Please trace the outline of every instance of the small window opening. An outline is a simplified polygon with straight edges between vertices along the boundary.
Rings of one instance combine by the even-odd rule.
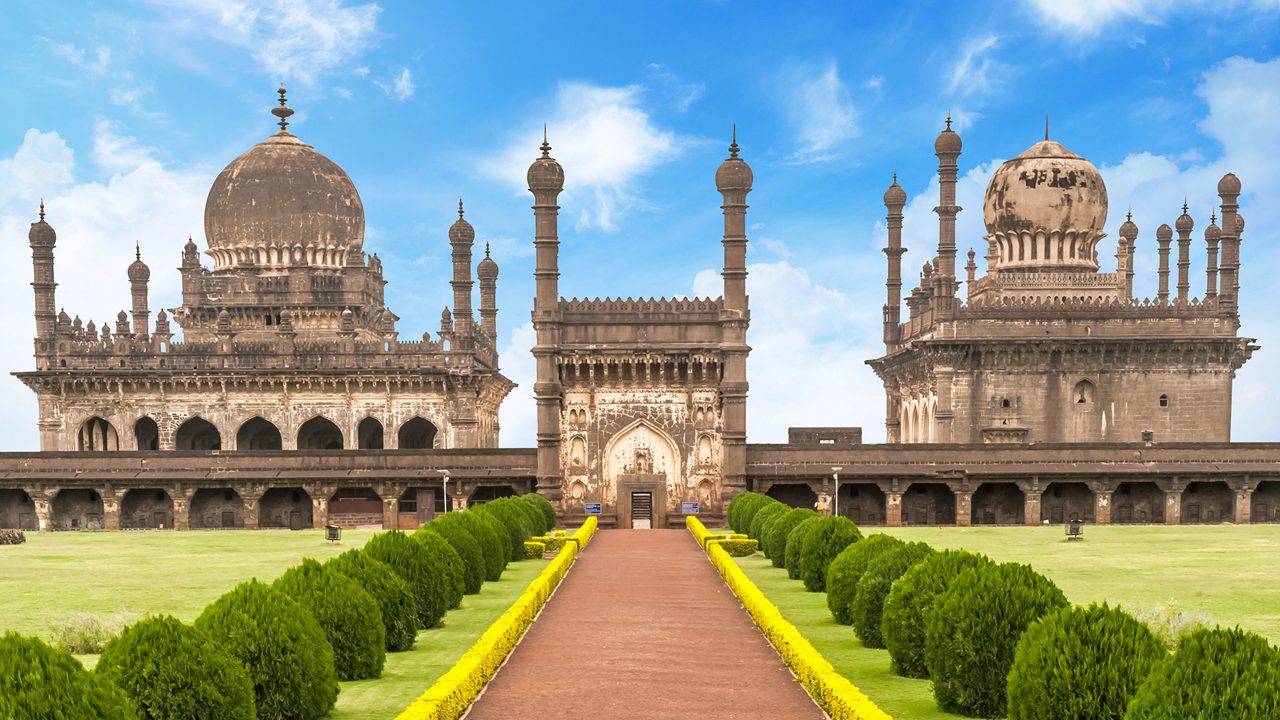
[[[1011,407],[1011,402],[1008,398],[1004,398],[1001,402],[1001,407],[1007,409]]]
[[[1169,405],[1169,398],[1167,394],[1162,394],[1159,399],[1159,406],[1162,408],[1167,408]]]

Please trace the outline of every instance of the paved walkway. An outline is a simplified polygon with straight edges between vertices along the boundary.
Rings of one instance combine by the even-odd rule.
[[[598,533],[519,645],[466,716],[470,720],[534,720],[572,718],[606,718],[614,720],[665,718],[790,720],[824,718],[824,714],[791,675],[686,530],[607,530]]]

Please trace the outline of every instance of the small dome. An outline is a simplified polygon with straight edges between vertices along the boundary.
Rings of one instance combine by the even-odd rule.
[[[1130,212],[1126,217],[1126,221],[1122,223],[1119,229],[1119,235],[1126,240],[1132,240],[1137,237],[1139,230],[1135,223],[1132,222],[1132,216]]]
[[[1177,218],[1175,222],[1175,228],[1179,234],[1186,234],[1191,232],[1194,227],[1194,221],[1187,213],[1187,208],[1184,206],[1182,215]]]
[[[29,242],[32,247],[53,247],[56,243],[56,233],[52,227],[43,220],[31,224],[29,235]]]
[[[147,282],[150,277],[150,271],[148,266],[138,258],[128,266],[127,272],[130,282]]]
[[[448,307],[446,307],[442,310],[441,317],[441,323],[448,323],[452,321],[452,316],[450,311]]]
[[[547,141],[544,128],[544,141],[541,147],[542,156],[536,159],[530,166],[527,173],[527,180],[530,190],[534,192],[545,191],[560,192],[564,185],[564,173],[562,168],[556,160],[550,156],[551,147]]]
[[[753,179],[753,173],[750,167],[745,161],[738,157],[739,147],[736,141],[736,125],[733,132],[733,138],[729,148],[730,156],[721,163],[717,170],[715,179],[718,190],[723,194],[730,192],[748,192],[752,189]]]
[[[1205,239],[1211,239],[1218,240],[1221,236],[1221,230],[1216,222],[1213,222],[1205,228],[1204,235]]]
[[[1172,240],[1173,231],[1171,227],[1167,224],[1162,224],[1156,231],[1156,237],[1160,240]]]
[[[1229,172],[1220,179],[1217,188],[1219,195],[1238,195],[1241,191],[1241,183],[1238,177],[1233,173]]]
[[[460,217],[450,228],[448,234],[451,243],[470,243],[474,241],[475,237],[475,232],[473,226],[468,222]]]
[[[905,204],[907,199],[905,191],[897,182],[895,172],[893,182],[886,190],[883,197],[884,204],[888,207],[899,207]]]
[[[490,256],[488,244],[486,242],[486,247],[485,256],[478,265],[477,270],[477,275],[480,280],[485,281],[489,281],[496,280],[499,274],[499,266]]]
[[[948,115],[945,128],[937,137],[935,141],[935,154],[940,156],[947,155],[954,155],[958,156],[962,151],[962,141],[958,133],[951,129],[951,117]]]
[[[1245,227],[1245,221],[1243,215],[1237,215],[1236,230],[1236,235],[1242,235],[1244,231]]]

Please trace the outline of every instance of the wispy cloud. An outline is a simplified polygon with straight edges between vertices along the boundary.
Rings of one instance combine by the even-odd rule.
[[[796,67],[783,73],[779,79],[785,109],[791,126],[796,135],[800,147],[788,158],[793,162],[805,164],[831,161],[841,155],[840,144],[858,136],[857,113],[849,89],[841,77],[836,63],[832,62],[823,67]]]
[[[98,46],[91,51],[88,51],[70,43],[48,41],[51,49],[54,54],[81,68],[100,75],[105,73],[111,61],[112,53],[111,48],[107,46]]]
[[[94,124],[92,158],[101,168],[111,173],[118,173],[131,171],[146,163],[153,161],[154,148],[145,146],[135,137],[123,134],[123,129],[119,124],[100,119]]]
[[[1149,25],[1163,24],[1168,18],[1178,13],[1198,11],[1220,13],[1225,8],[1241,8],[1248,12],[1276,14],[1280,9],[1280,4],[1273,0],[1235,0],[1226,3],[1207,0],[1075,0],[1069,3],[1058,0],[1024,0],[1043,23],[1053,29],[1080,35],[1096,35],[1111,25],[1128,21]]]
[[[400,101],[405,101],[414,94],[415,88],[411,72],[408,68],[401,68],[401,71],[388,82],[374,81],[377,86],[387,95]],[[345,97],[350,98],[350,92]]]
[[[552,109],[547,113],[525,121],[521,140],[498,153],[495,160],[481,161],[489,174],[506,181],[521,193],[527,193],[526,170],[536,156],[544,120],[548,126],[554,155],[566,170],[566,190],[561,202],[568,214],[576,214],[578,227],[595,227],[606,230],[616,230],[618,219],[641,200],[636,181],[652,168],[677,156],[682,143],[675,133],[658,127],[642,104],[643,92],[639,86],[604,87],[578,82],[564,82],[558,86]]]
[[[1000,38],[994,34],[971,39],[967,42],[959,60],[951,69],[947,78],[947,92],[954,96],[963,96],[984,95],[992,89],[997,81],[996,77],[1001,66],[991,56],[993,50],[999,47]]]
[[[650,63],[646,66],[650,73],[648,84],[656,88],[667,97],[669,103],[678,113],[685,113],[691,105],[704,96],[706,90],[705,84],[698,82],[687,82],[666,67],[657,63]]]

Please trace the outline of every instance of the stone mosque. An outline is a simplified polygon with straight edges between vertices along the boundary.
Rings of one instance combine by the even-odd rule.
[[[475,231],[460,206],[447,238],[452,250],[452,305],[443,309],[438,332],[403,340],[384,298],[383,264],[364,248],[364,206],[348,173],[288,130],[291,114],[283,87],[273,113],[280,129],[231,162],[215,179],[205,206],[205,249],[189,239],[181,252],[182,306],[151,312],[142,253],[126,269],[133,306],[99,327],[59,309],[55,277],[56,234],[43,207],[29,234],[34,276],[35,369],[14,374],[38,395],[40,453],[0,453],[0,526],[34,529],[127,529],[300,528],[328,525],[412,528],[449,509],[510,494],[539,491],[569,520],[598,512],[604,525],[663,528],[692,512],[717,520],[732,495],[751,488],[801,507],[830,499],[831,510],[866,525],[1105,523],[1280,522],[1280,444],[1229,442],[1233,375],[1259,347],[1240,335],[1241,181],[1229,173],[1218,184],[1219,205],[1201,235],[1207,268],[1202,293],[1193,292],[1189,269],[1196,221],[1186,212],[1154,232],[1159,261],[1157,297],[1133,295],[1139,228],[1129,219],[1119,228],[1115,272],[1102,272],[1098,253],[1109,208],[1104,178],[1094,165],[1047,136],[999,168],[985,192],[984,275],[970,249],[962,281],[957,269],[956,188],[962,144],[949,119],[933,146],[939,162],[938,243],[902,307],[903,210],[908,198],[896,178],[885,194],[888,267],[883,322],[884,356],[867,361],[885,385],[886,444],[863,444],[859,427],[795,427],[784,444],[748,444],[746,210],[754,176],[735,139],[714,177],[723,212],[723,294],[712,299],[565,299],[559,289],[558,195],[571,179],[544,141],[527,174],[533,203],[536,448],[500,448],[498,409],[514,385],[498,368],[496,288],[498,265],[488,252],[475,264]],[[1177,278],[1170,293],[1170,252],[1177,232]]]

